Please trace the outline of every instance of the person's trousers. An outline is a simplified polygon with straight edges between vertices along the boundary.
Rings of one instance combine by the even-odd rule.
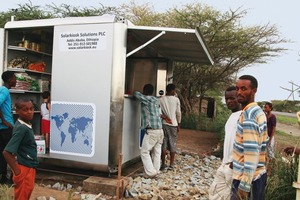
[[[266,183],[267,181],[267,173],[264,173],[260,178],[254,181],[252,181],[252,185],[251,190],[249,193],[248,199],[251,200],[264,200]],[[232,187],[232,191],[231,200],[238,200],[240,199],[237,194],[237,190],[239,186],[240,182],[239,180],[234,179],[233,182]]]
[[[224,165],[223,163],[218,169],[214,178],[214,180],[210,187],[209,192],[209,200],[226,200],[230,199],[231,190],[232,182],[232,174],[233,174],[232,170],[229,166],[229,164]]]
[[[8,128],[6,129],[0,129],[0,174],[1,180],[0,182],[3,183],[1,182],[5,183],[7,179],[6,175],[7,173],[7,163],[2,153],[12,136],[12,128]]]
[[[144,166],[145,173],[149,176],[154,176],[158,173],[160,168],[161,152],[161,148],[164,136],[163,131],[162,129],[152,130],[154,129],[146,129],[146,131],[145,135],[143,139],[141,150],[141,159]]]
[[[36,173],[36,169],[32,168],[17,164],[19,168],[21,171],[21,173],[16,176],[14,174],[13,179],[13,181],[15,185],[14,188],[14,199],[17,200],[29,200],[32,192],[34,188],[35,179]]]

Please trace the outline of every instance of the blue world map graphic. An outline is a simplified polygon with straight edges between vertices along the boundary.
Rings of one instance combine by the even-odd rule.
[[[94,122],[94,110],[93,106],[89,105],[61,103],[53,103],[51,113],[51,150],[67,153],[77,154],[81,154],[91,155],[93,151],[94,130],[93,126]]]

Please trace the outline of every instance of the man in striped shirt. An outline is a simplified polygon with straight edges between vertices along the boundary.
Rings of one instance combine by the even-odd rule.
[[[141,157],[146,175],[146,177],[154,177],[159,173],[161,156],[161,148],[163,141],[164,136],[162,128],[161,112],[159,106],[157,97],[152,96],[153,90],[154,92],[154,87],[150,84],[146,84],[143,89],[143,94],[137,91],[134,92],[134,97],[141,101],[141,108],[142,128],[145,129],[145,135],[143,139],[141,150]]]
[[[261,108],[254,101],[258,85],[256,78],[250,75],[243,75],[237,80],[236,86],[238,102],[242,105],[242,113],[239,119],[238,123],[236,136],[233,149],[233,183],[231,200],[244,199],[263,200],[267,178],[266,169],[266,145],[268,140],[267,127],[267,122],[265,114]]]

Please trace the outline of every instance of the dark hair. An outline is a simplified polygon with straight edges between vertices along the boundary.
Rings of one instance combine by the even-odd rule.
[[[42,98],[45,99],[49,97],[50,96],[50,92],[48,91],[44,91],[42,94]]]
[[[251,87],[254,88],[258,88],[258,83],[256,78],[250,75],[244,75],[238,78],[241,80],[249,80],[251,83]]]
[[[5,71],[4,73],[3,71],[1,78],[2,76],[2,80],[5,82],[3,83],[7,83],[9,80],[10,79],[15,75],[15,73],[11,71]]]
[[[272,103],[268,102],[266,102],[265,105],[268,105],[271,110],[273,110],[273,108]]]
[[[153,85],[149,84],[145,84],[147,85],[144,85],[143,89],[143,93],[147,95],[151,95],[153,93],[154,89]]]
[[[173,84],[168,84],[166,87],[166,92],[169,92],[176,89],[176,86]]]
[[[28,98],[18,98],[15,103],[15,105],[16,109],[20,109],[21,108],[21,104],[24,103],[28,102],[32,102],[32,100]]]
[[[236,92],[236,86],[231,86],[229,87],[225,90],[226,92],[235,90]]]

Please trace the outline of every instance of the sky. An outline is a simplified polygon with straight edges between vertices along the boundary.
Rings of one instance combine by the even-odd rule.
[[[237,74],[237,76],[247,74],[252,75],[257,78],[259,86],[256,96],[256,101],[286,100],[290,95],[289,100],[300,100],[299,93],[295,91],[293,96],[290,91],[281,88],[281,87],[292,90],[292,82],[298,86],[293,85],[296,90],[300,84],[300,29],[298,26],[298,19],[300,19],[300,14],[299,10],[300,6],[300,1],[291,1],[287,2],[283,1],[265,0],[196,0],[135,0],[139,4],[148,3],[153,6],[155,11],[162,12],[175,7],[179,8],[188,3],[199,2],[205,4],[223,12],[230,10],[228,9],[236,10],[237,8],[246,9],[248,12],[245,18],[241,21],[243,25],[247,26],[252,25],[263,25],[268,23],[276,25],[284,38],[293,41],[292,43],[282,44],[282,47],[289,49],[278,57],[273,58],[265,64],[258,64],[245,69]],[[129,3],[130,0],[73,0],[31,0],[32,4],[41,6],[53,3],[57,5],[64,3],[68,5],[84,7],[99,6],[100,3],[105,6],[118,6],[123,3]],[[0,11],[6,11],[12,8],[17,8],[19,4],[29,3],[29,0],[11,0],[1,4]]]

